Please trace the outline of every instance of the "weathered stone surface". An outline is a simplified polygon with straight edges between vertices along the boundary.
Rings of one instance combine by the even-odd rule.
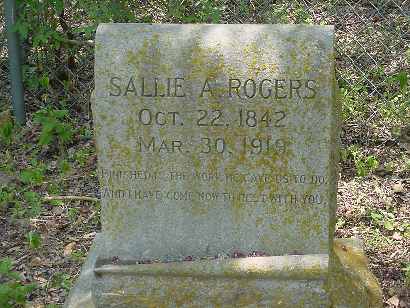
[[[92,99],[96,131],[103,210],[103,233],[97,237],[77,283],[65,305],[70,308],[85,307],[317,307],[351,308],[382,307],[381,291],[376,279],[369,271],[367,261],[360,246],[352,240],[333,240],[336,193],[336,161],[339,105],[337,101],[333,71],[332,27],[267,25],[100,25],[96,40],[96,92]],[[266,257],[225,258],[233,253],[246,255],[253,252],[271,255]],[[188,256],[195,261],[169,262],[182,260]]]
[[[97,276],[95,290],[97,307],[246,307],[328,307],[328,297],[325,288],[328,260],[328,255],[305,255],[297,256],[256,257],[238,259],[218,260],[142,265],[105,265],[96,269]]]
[[[293,307],[374,308],[382,307],[382,297],[380,288],[376,279],[368,269],[365,254],[355,241],[344,239],[334,240],[334,252],[330,256],[330,262],[325,255],[264,257],[222,260],[126,266],[110,265],[95,267],[95,256],[101,253],[103,240],[99,238],[90,253],[89,258],[82,270],[81,275],[66,304],[67,308],[97,307],[97,302],[103,307],[185,307],[195,307],[195,303],[199,307],[238,307]],[[92,297],[92,285],[97,296]],[[95,269],[98,275],[93,275]]]
[[[106,239],[105,257],[118,256],[122,259],[148,259],[177,260],[189,255],[202,257],[237,251],[247,254],[256,250],[272,255],[297,254],[327,254],[332,241],[336,199],[336,171],[337,106],[335,101],[333,54],[333,28],[329,26],[283,25],[172,25],[104,24],[99,26],[96,37],[96,60],[95,69],[96,101],[93,109],[102,197],[102,230]]]
[[[381,308],[383,305],[383,298],[381,289],[376,277],[372,273],[369,269],[367,259],[358,240],[350,239],[339,239],[335,241],[333,250],[330,259],[329,290],[330,290],[332,307],[336,307],[340,308],[345,307],[362,307]]]

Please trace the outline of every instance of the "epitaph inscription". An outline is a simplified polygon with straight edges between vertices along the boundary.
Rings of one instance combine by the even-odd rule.
[[[125,258],[156,258],[177,259],[184,256],[213,256],[223,253],[260,251],[272,255],[312,253],[327,253],[330,245],[336,193],[336,176],[335,165],[337,114],[334,93],[332,27],[321,27],[269,25],[115,25],[100,25],[96,38],[96,97],[94,110],[101,187],[103,231],[107,237],[107,255],[119,255]]]

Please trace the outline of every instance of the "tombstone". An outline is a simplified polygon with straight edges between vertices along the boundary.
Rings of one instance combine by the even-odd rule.
[[[333,239],[336,209],[339,108],[334,72],[333,27],[300,25],[183,25],[101,24],[96,33],[94,118],[102,208],[102,232],[97,236],[81,275],[66,304],[74,307],[273,307],[377,307],[381,300],[377,282],[368,270],[363,252],[356,242]]]

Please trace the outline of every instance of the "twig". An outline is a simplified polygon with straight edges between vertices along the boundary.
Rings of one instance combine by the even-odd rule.
[[[68,44],[80,46],[87,45],[93,47],[94,47],[94,41],[90,40],[86,40],[82,41],[81,40],[65,39],[61,39],[61,41]]]
[[[36,219],[32,218],[31,217],[30,222],[47,222],[47,220],[41,219]]]
[[[92,215],[89,215],[86,219],[84,223],[87,224],[92,218],[93,220],[93,218],[97,213],[97,211],[95,211],[90,214]]]
[[[99,200],[99,199],[94,197],[80,196],[46,196],[45,198],[44,196],[44,201],[59,200],[78,200],[83,201],[98,202]]]

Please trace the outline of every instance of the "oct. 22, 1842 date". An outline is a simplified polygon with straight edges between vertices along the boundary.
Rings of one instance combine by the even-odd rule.
[[[160,127],[175,126],[183,126],[188,123],[193,126],[202,127],[244,128],[281,128],[286,127],[287,116],[285,111],[268,109],[263,111],[254,109],[241,108],[229,113],[229,117],[227,111],[218,109],[199,109],[185,112],[181,111],[160,111],[147,108],[143,108],[135,111],[135,117],[138,123],[144,126],[156,126]]]

